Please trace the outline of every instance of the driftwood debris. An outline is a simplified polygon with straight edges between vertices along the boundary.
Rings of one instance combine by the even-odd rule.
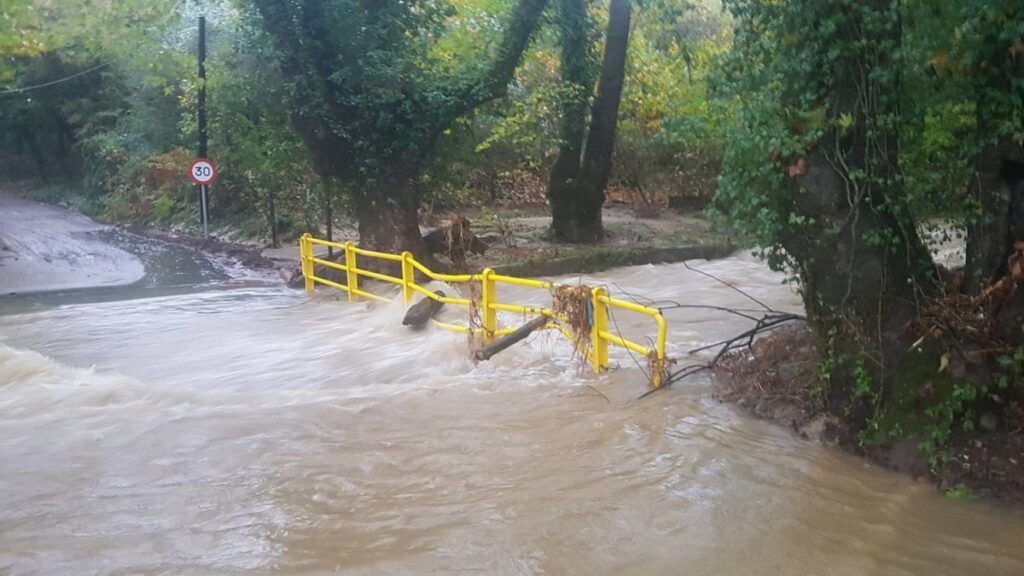
[[[543,328],[549,321],[548,316],[540,315],[513,332],[478,350],[474,354],[474,358],[479,361],[487,360],[516,343],[526,338],[534,331]]]
[[[465,265],[467,254],[476,254],[483,255],[488,248],[488,244],[475,236],[470,227],[470,221],[462,216],[457,216],[446,226],[432,230],[423,235],[423,239],[428,251],[432,254],[441,254],[446,256],[456,265]]]
[[[776,329],[789,322],[806,322],[805,315],[777,311],[736,286],[717,277],[706,271],[691,267],[688,262],[683,262],[687,269],[702,275],[723,285],[738,293],[759,306],[760,310],[751,310],[699,304],[684,304],[672,301],[650,302],[645,304],[652,306],[659,304],[658,309],[662,311],[673,309],[700,309],[715,310],[735,315],[754,322],[756,326],[730,338],[691,350],[690,355],[709,350],[718,349],[711,362],[689,364],[669,372],[659,387],[647,391],[638,398],[644,398],[659,390],[669,388],[672,384],[692,375],[715,368],[728,352],[751,347],[756,337]]]
[[[403,320],[403,326],[421,327],[427,323],[443,306],[443,302],[425,296],[423,299],[408,309]],[[442,299],[446,296],[443,291],[438,290],[433,293]]]

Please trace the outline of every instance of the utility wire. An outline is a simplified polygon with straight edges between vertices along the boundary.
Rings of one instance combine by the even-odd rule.
[[[37,90],[66,82],[97,71],[107,67],[116,62],[119,58],[114,58],[90,68],[68,76],[66,77],[43,83],[28,86],[11,88],[0,90],[0,95],[17,94]],[[182,8],[184,2],[179,2],[158,25],[161,27],[169,23],[174,16],[178,15],[178,11]]]
[[[114,63],[116,60],[110,60],[75,74],[62,78],[44,83],[22,87],[0,90],[0,95],[23,93],[51,86],[72,80],[90,73],[97,71]]]

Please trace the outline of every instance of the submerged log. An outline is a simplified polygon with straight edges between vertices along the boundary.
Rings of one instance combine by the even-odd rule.
[[[548,317],[542,315],[535,318],[515,331],[476,351],[473,355],[477,361],[488,360],[496,354],[508,348],[514,344],[526,338],[533,332],[544,327],[549,321]]]
[[[424,297],[422,300],[409,308],[403,320],[403,325],[407,326],[420,327],[424,325],[443,307],[444,303],[429,297]],[[438,290],[434,292],[440,298],[445,298],[445,292]]]

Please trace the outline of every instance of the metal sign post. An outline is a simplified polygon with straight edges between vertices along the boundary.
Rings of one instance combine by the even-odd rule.
[[[205,184],[200,186],[201,198],[202,222],[203,223],[204,237],[208,237],[208,203],[207,192],[208,188]]]
[[[211,160],[204,158],[198,158],[191,163],[189,170],[189,174],[194,183],[198,185],[200,190],[201,210],[201,214],[204,231],[204,236],[208,236],[208,187],[215,182],[217,177],[217,170],[215,165]]]

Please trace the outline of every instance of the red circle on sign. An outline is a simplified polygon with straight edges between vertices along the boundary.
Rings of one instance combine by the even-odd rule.
[[[191,179],[198,185],[209,185],[214,183],[217,178],[217,172],[216,167],[211,160],[204,158],[200,158],[193,161],[189,168],[189,174]]]

